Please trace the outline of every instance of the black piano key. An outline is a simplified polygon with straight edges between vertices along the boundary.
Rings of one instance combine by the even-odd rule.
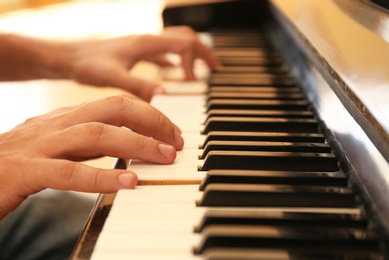
[[[218,99],[264,99],[291,100],[303,100],[304,96],[300,93],[279,93],[275,92],[255,93],[246,93],[242,92],[238,93],[232,92],[226,92],[222,93],[218,92],[212,92],[207,95],[207,99],[209,100]]]
[[[333,153],[307,153],[285,152],[269,152],[239,151],[210,151],[204,161],[203,165],[199,167],[199,170],[204,171],[215,169],[232,169],[263,170],[286,171],[337,171],[338,169],[337,160]]]
[[[213,86],[208,89],[208,93],[234,93],[238,94],[243,93],[254,93],[252,94],[261,93],[266,93],[293,94],[297,94],[302,93],[300,89],[296,86],[286,86],[282,87],[278,86],[245,86]]]
[[[349,208],[357,206],[356,199],[351,189],[343,187],[302,186],[284,185],[271,185],[249,184],[209,184],[204,191],[201,199],[197,203],[198,206],[216,207],[289,207],[342,208]]]
[[[253,79],[259,79],[257,80],[263,79],[284,80],[293,80],[295,79],[288,74],[284,74],[262,73],[225,73],[219,72],[217,73],[213,73],[210,77],[211,80],[228,79],[235,78],[244,80],[248,78]]]
[[[274,132],[259,132],[229,131],[212,131],[208,132],[206,138],[204,142],[199,148],[204,148],[209,141],[216,140],[244,141],[253,141],[286,142],[303,142],[324,143],[325,139],[324,135],[320,133],[296,133]]]
[[[199,190],[205,190],[206,186],[212,183],[221,183],[226,184],[230,183],[245,184],[275,184],[298,185],[327,186],[340,187],[347,187],[348,183],[348,179],[345,175],[338,172],[309,172],[287,171],[276,171],[232,170],[209,170],[199,186]]]
[[[269,67],[274,66],[278,67],[282,65],[284,62],[281,58],[274,57],[270,58],[266,57],[229,57],[223,56],[225,57],[220,57],[218,58],[222,65],[225,66],[264,66]]]
[[[261,117],[296,118],[314,118],[314,115],[312,111],[300,111],[278,110],[254,110],[236,109],[238,110],[230,109],[212,109],[207,112],[207,120],[212,117]]]
[[[218,48],[213,51],[215,56],[218,57],[247,57],[266,58],[281,58],[281,55],[279,51],[272,50],[260,48],[237,48],[231,47],[229,48]]]
[[[264,225],[278,227],[286,226],[293,227],[310,228],[314,227],[319,228],[346,228],[359,229],[363,230],[368,228],[368,223],[365,217],[359,214],[350,214],[344,213],[340,214],[332,213],[314,213],[310,212],[306,213],[300,212],[270,211],[269,212],[257,210],[258,211],[240,210],[219,210],[214,208],[206,212],[206,213],[197,226],[195,226],[194,231],[198,233],[202,232],[207,227],[214,225],[240,225],[244,226],[251,225]]]
[[[212,86],[223,86],[227,85],[236,86],[242,85],[240,86],[280,86],[278,85],[287,86],[292,86],[296,85],[296,83],[294,79],[290,78],[279,78],[281,79],[273,78],[252,78],[246,77],[248,78],[211,78],[209,81],[209,85]]]
[[[298,152],[321,153],[331,153],[331,147],[326,143],[308,143],[276,142],[271,142],[237,141],[210,141],[204,148],[202,153],[199,159],[204,159],[210,151],[277,151]]]
[[[240,46],[238,47],[243,48],[261,48],[264,50],[274,50],[274,48],[270,48],[270,45],[265,41],[264,40],[257,37],[242,38],[234,37],[236,38],[226,36],[224,37],[218,37],[213,39],[213,43],[212,44],[215,50],[219,49],[220,48],[227,48]]]
[[[207,228],[203,239],[195,250],[195,254],[201,254],[211,248],[242,248],[246,249],[250,248],[255,249],[263,248],[264,249],[283,249],[300,252],[318,253],[327,251],[340,253],[345,252],[377,252],[380,248],[379,242],[375,237],[369,238],[353,238],[352,234],[348,235],[346,230],[333,230],[331,229],[327,230],[323,229],[317,230],[304,230],[288,227],[250,226],[245,227],[239,226],[225,226],[221,225]]]
[[[288,69],[284,64],[280,64],[280,66],[265,67],[261,66],[223,66],[217,69],[217,71],[214,71],[213,74],[224,73],[262,73],[264,72],[283,75],[287,73]]]
[[[210,100],[207,104],[207,111],[214,109],[249,109],[280,110],[307,110],[309,107],[309,103],[304,100],[271,100],[253,99],[247,100],[249,99],[216,99],[214,100]]]
[[[318,122],[314,119],[304,118],[306,119],[286,118],[269,118],[265,117],[261,118],[251,117],[211,117],[205,124],[203,134],[207,134],[212,131],[233,131],[256,132],[266,132],[309,133],[317,133],[319,129]]]
[[[349,251],[345,252],[333,252],[330,250],[318,252],[304,252],[300,250],[270,249],[251,248],[209,248],[200,256],[206,260],[270,260],[268,259],[277,260],[330,260],[340,260],[351,259],[355,260],[360,259],[374,259],[378,260],[380,259],[384,259],[383,255],[377,252],[366,251],[360,252],[353,252]]]
[[[194,250],[194,254],[202,254],[213,248],[240,249],[283,249],[288,251],[291,255],[296,254],[301,254],[311,256],[322,255],[323,253],[327,255],[351,255],[358,256],[375,254],[380,248],[379,241],[375,238],[367,238],[351,239],[338,233],[329,231],[320,233],[301,230],[296,230],[292,228],[276,228],[264,226],[258,227],[253,226],[245,228],[231,226],[210,227],[206,232],[206,234],[201,242]]]

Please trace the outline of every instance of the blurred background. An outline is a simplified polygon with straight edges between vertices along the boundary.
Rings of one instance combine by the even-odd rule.
[[[90,38],[105,38],[131,34],[158,33],[162,27],[160,13],[162,9],[162,2],[158,0],[0,0],[0,33],[12,33],[56,40],[72,40]],[[37,80],[10,82],[0,82],[0,134],[9,130],[31,117],[49,112],[55,109],[105,97],[125,93],[124,91],[108,86],[101,88],[80,84],[70,80],[51,80],[42,79]],[[149,80],[156,80],[159,72],[155,65],[139,63],[130,73]],[[112,168],[116,158],[105,158],[84,162],[93,166],[104,168]]]
[[[26,8],[34,8],[52,4],[67,2],[72,1],[89,1],[87,0],[3,0],[1,1],[0,2],[0,14],[6,13],[7,12],[14,11]]]

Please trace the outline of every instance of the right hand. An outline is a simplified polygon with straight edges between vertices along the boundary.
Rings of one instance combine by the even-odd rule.
[[[6,133],[0,134],[0,220],[15,208],[30,195],[47,188],[103,193],[114,192],[120,189],[134,188],[137,182],[137,177],[135,173],[127,170],[119,169],[101,169],[88,166],[79,162],[85,160],[105,156],[138,159],[161,164],[169,164],[175,161],[176,151],[183,148],[183,142],[180,129],[161,113],[150,105],[136,97],[129,96],[115,96],[60,109],[30,119]]]

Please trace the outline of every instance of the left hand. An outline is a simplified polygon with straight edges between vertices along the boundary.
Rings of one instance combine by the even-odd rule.
[[[164,92],[158,84],[159,83],[146,81],[132,76],[127,72],[139,61],[149,61],[161,66],[173,66],[170,62],[165,59],[164,54],[169,53],[174,53],[180,55],[182,68],[185,74],[186,80],[194,80],[193,63],[195,59],[199,58],[204,60],[211,69],[215,69],[220,66],[219,62],[208,47],[201,43],[193,30],[185,26],[168,28],[161,34],[156,36],[152,35],[136,35],[104,40],[98,40],[82,42],[78,43],[73,58],[69,77],[79,82],[99,86],[115,86],[129,91],[149,102],[154,93],[159,93]]]

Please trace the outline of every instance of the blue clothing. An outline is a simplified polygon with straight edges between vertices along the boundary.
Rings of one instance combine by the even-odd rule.
[[[94,200],[90,198],[84,197],[70,192],[49,190],[38,194],[31,196],[20,205],[16,210],[12,212],[0,221],[0,260],[31,260],[35,259],[46,260],[54,260],[69,259],[73,250],[84,227],[94,204]]]

